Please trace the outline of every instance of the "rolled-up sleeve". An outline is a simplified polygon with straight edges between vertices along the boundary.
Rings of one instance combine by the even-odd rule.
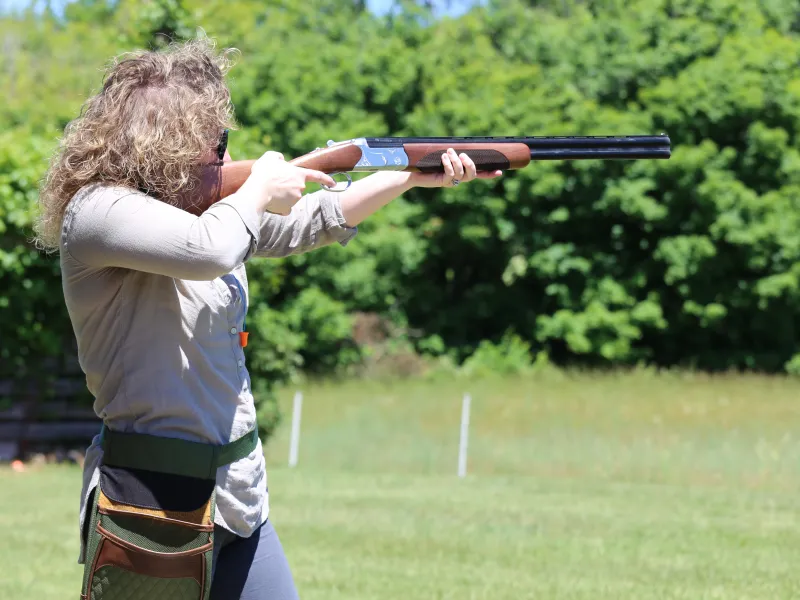
[[[295,254],[299,254],[337,242],[345,247],[358,233],[357,227],[348,226],[343,216],[338,193],[323,190],[303,196],[287,217],[264,212],[261,220],[259,239],[254,257],[283,257]]]
[[[67,208],[62,229],[62,247],[74,260],[92,267],[120,267],[189,280],[212,280],[229,272],[252,256],[259,244],[262,216],[251,199],[235,194],[213,205],[199,217],[135,191],[117,187],[92,186],[78,193]]]

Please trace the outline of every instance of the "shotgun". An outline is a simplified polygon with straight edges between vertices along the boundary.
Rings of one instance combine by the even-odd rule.
[[[441,156],[449,148],[468,155],[474,162],[478,171],[513,170],[525,167],[532,161],[548,160],[613,159],[669,159],[671,154],[670,138],[666,134],[654,135],[564,137],[560,136],[518,137],[376,137],[358,138],[339,142],[329,141],[327,147],[318,149],[289,161],[295,165],[324,172],[332,176],[342,174],[346,175],[347,183],[344,188],[323,188],[338,192],[346,190],[352,182],[349,172],[406,171],[431,173],[443,171]],[[208,166],[203,178],[203,200],[206,206],[236,192],[249,176],[255,160],[221,162],[224,148],[220,154],[220,162]]]

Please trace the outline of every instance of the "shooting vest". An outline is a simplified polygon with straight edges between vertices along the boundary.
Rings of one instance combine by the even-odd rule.
[[[216,472],[218,468],[247,456],[258,446],[257,429],[229,444],[218,446],[143,434],[113,432],[104,426],[100,437],[104,453],[98,482],[89,506],[85,561],[81,600],[208,600],[210,591],[214,537],[214,519],[216,503]]]

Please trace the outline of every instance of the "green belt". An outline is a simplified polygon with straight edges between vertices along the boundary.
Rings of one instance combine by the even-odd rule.
[[[258,446],[258,431],[254,429],[235,441],[222,445],[215,445],[147,434],[115,432],[107,428],[104,423],[101,433],[101,444],[104,452],[103,463],[126,468],[140,469],[207,479],[214,479],[218,468],[247,456]]]

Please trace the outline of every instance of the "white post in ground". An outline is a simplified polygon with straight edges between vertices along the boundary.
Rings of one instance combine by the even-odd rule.
[[[289,458],[289,467],[295,467],[297,463],[299,446],[300,427],[302,407],[302,392],[298,390],[294,396],[293,411]]]
[[[459,450],[458,465],[458,476],[462,478],[466,476],[467,468],[468,436],[469,431],[470,411],[471,398],[469,394],[465,394],[463,398],[462,408]]]

